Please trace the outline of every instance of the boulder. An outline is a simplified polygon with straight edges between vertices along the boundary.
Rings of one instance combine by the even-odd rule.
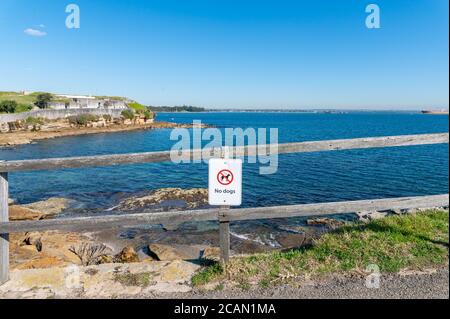
[[[306,244],[307,244],[307,238],[308,240],[306,233],[288,233],[282,235],[277,238],[278,243],[284,248],[296,248],[301,247]]]
[[[152,191],[151,191],[141,196],[134,196],[124,200],[119,203],[119,209],[126,210],[130,210],[139,209],[150,206],[164,207],[164,209],[192,209],[207,206],[208,202],[208,190],[201,188],[184,189],[178,188],[164,188]]]
[[[176,260],[171,262],[165,267],[161,270],[160,275],[160,280],[165,281],[171,281],[186,282],[186,278],[190,278],[192,271],[192,266],[190,267],[186,267],[186,262],[180,260]]]
[[[35,247],[38,252],[42,251],[42,243],[41,239],[42,237],[40,233],[38,232],[27,232],[25,235],[25,236],[19,245],[23,246],[24,245],[28,245],[35,246]]]
[[[4,143],[4,145],[11,146],[27,144],[29,144],[31,143],[31,139],[26,138],[18,136],[12,135],[14,137],[10,139],[7,139]]]
[[[60,258],[53,256],[45,256],[47,257],[38,258],[30,260],[19,265],[16,269],[32,269],[47,268],[58,267],[66,265],[66,262]]]
[[[64,198],[53,197],[46,200],[35,202],[30,204],[22,205],[23,207],[42,212],[45,216],[46,217],[58,214],[66,208],[72,203],[72,200]]]
[[[20,122],[9,122],[7,123],[9,127],[9,131],[14,131],[19,130],[21,129],[21,125]]]
[[[8,133],[10,130],[10,128],[7,122],[0,122],[0,133]]]
[[[63,198],[50,198],[46,200],[24,205],[13,205],[15,204],[9,206],[9,216],[10,220],[14,221],[21,220],[38,220],[50,217],[55,215],[59,213],[68,206],[71,201],[67,199]]]
[[[369,211],[368,211],[360,211],[362,212],[357,212],[356,215],[358,216],[358,220],[365,222],[367,222],[369,221],[383,218],[391,214],[390,212]]]
[[[216,261],[220,259],[220,248],[218,247],[206,247],[201,253],[201,258],[204,259],[212,260],[216,260]]]
[[[114,256],[108,255],[103,255],[99,257],[98,262],[99,264],[103,264],[114,263]]]
[[[27,269],[32,268],[39,268],[48,264],[51,260],[61,265],[76,264],[80,264],[80,259],[70,251],[70,247],[80,245],[80,243],[90,241],[91,239],[79,233],[67,233],[55,231],[48,231],[44,232],[14,233],[10,234],[10,264],[12,269],[17,268]],[[44,259],[44,261],[39,260]]]
[[[144,296],[188,292],[192,290],[189,284],[192,277],[201,267],[197,264],[181,261],[174,261],[170,262],[134,263],[121,265],[113,264],[106,264],[83,267],[55,267],[40,269],[16,269],[11,272],[9,281],[0,286],[0,299],[13,298],[123,298],[138,298]],[[54,259],[48,259],[49,264],[58,261]]]
[[[102,118],[98,121],[97,122],[97,126],[100,127],[106,127],[107,125],[106,120],[103,118]]]
[[[38,211],[18,205],[12,205],[10,206],[9,207],[9,220],[12,221],[33,220],[39,220],[44,218],[45,214],[39,211]]]
[[[122,263],[126,263],[139,262],[139,258],[138,255],[133,247],[129,246],[126,246],[121,252],[114,257],[114,261],[117,262]]]
[[[154,259],[160,261],[169,261],[176,260],[191,259],[191,256],[190,256],[182,251],[175,248],[171,246],[162,244],[150,244],[148,247],[149,255]]]
[[[313,219],[308,219],[307,221],[307,225],[314,226],[318,225],[321,226],[325,226],[330,228],[333,229],[343,226],[345,224],[343,221],[335,220],[337,219],[325,218],[317,218]]]

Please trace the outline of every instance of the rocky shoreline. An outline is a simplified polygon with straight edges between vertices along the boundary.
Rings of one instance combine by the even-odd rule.
[[[155,260],[162,261],[180,259],[197,259],[207,256],[212,257],[212,251],[218,252],[216,248],[205,245],[178,245],[172,246],[151,241],[142,244],[143,237],[153,231],[146,229],[142,230],[142,237],[140,241],[122,236],[123,230],[112,229],[96,232],[82,233],[53,231],[18,233],[11,234],[10,257],[12,269],[29,269],[67,266],[72,264],[83,265],[110,263],[147,262]],[[146,192],[137,196],[131,196],[120,201],[117,209],[129,213],[144,208],[152,207],[155,211],[164,210],[180,210],[188,207],[192,209],[198,208],[205,204],[207,193],[205,189],[193,189],[185,190],[173,188]],[[55,218],[65,210],[75,204],[73,200],[62,198],[49,198],[49,199],[25,205],[16,204],[13,200],[9,200],[9,215],[11,221],[37,220]],[[86,262],[83,258],[82,248],[99,251],[98,256]]]
[[[74,127],[64,122],[56,122],[48,128],[44,130],[22,130],[12,131],[5,133],[0,133],[0,147],[16,146],[17,145],[29,144],[34,141],[61,137],[85,135],[90,134],[109,133],[153,129],[182,128],[188,128],[192,127],[192,124],[183,124],[168,122],[164,122],[136,123],[123,121],[123,123],[112,123],[107,126]]]
[[[203,265],[219,259],[217,224],[212,222],[177,224],[172,229],[165,226],[122,228],[80,233],[55,231],[16,233],[10,234],[10,257],[11,281],[0,287],[0,298],[7,296],[16,296],[37,298],[53,296],[106,297],[110,298],[117,294],[127,295],[180,292],[187,292],[193,290],[189,280]],[[243,222],[231,226],[231,247],[234,256],[273,250],[282,250],[310,245],[322,234],[346,225],[345,219],[326,218],[305,218],[301,224],[282,220],[278,220],[271,223],[255,223],[247,225]],[[143,209],[154,211],[197,209],[208,207],[206,189],[197,188],[191,189],[165,188],[132,194],[120,199],[114,208],[123,213],[133,213]],[[66,210],[77,204],[73,200],[62,198],[51,198],[22,206],[9,200],[10,220],[34,220],[56,218]],[[401,210],[403,211],[361,212],[354,214],[356,219],[363,222],[385,217],[386,215],[411,213],[418,210]],[[75,268],[78,278],[81,282],[80,287],[67,287],[68,273]]]
[[[139,227],[124,227],[117,229],[106,229],[93,232],[77,233],[73,232],[67,233],[55,231],[11,234],[11,258],[12,268],[25,269],[59,266],[123,262],[182,260],[218,259],[218,226],[215,221],[210,222],[185,223],[180,225],[143,225]],[[282,219],[263,221],[251,221],[231,224],[231,248],[234,254],[244,254],[283,249],[296,248],[309,245],[322,234],[336,229],[346,224],[345,217],[314,218],[298,220],[292,219]],[[208,208],[208,196],[207,189],[199,188],[190,189],[172,188],[165,188],[140,192],[120,198],[115,206],[104,210],[103,214],[131,214],[145,210],[153,212]],[[49,199],[25,205],[20,205],[10,201],[10,220],[15,221],[55,218],[78,205],[74,200],[62,198],[49,198]],[[401,214],[414,212],[417,210],[401,210],[403,211],[359,212],[352,215],[352,220],[368,221],[392,214]],[[86,263],[79,252],[84,246],[96,252],[98,256]]]
[[[182,225],[155,225],[143,227],[124,227],[120,229],[108,229],[85,233],[65,232],[53,231],[11,234],[11,267],[19,269],[44,268],[74,264],[79,265],[86,264],[76,251],[84,246],[94,249],[103,249],[97,259],[91,262],[95,264],[134,261],[149,261],[154,260],[163,261],[179,259],[184,260],[217,259],[219,255],[218,246],[217,226],[215,222],[203,222],[195,224],[189,223]],[[207,208],[207,190],[199,188],[190,189],[167,188],[150,191],[146,191],[120,199],[117,205],[106,211],[110,213],[120,212],[129,214],[145,209],[153,212]],[[232,248],[237,254],[263,251],[307,244],[324,229],[329,227],[328,223],[320,221],[308,230],[290,230],[281,236],[271,237],[269,228],[260,225],[252,228],[255,232],[243,232],[238,229],[232,229]],[[10,201],[10,220],[17,221],[56,218],[67,209],[77,205],[73,200],[62,198],[51,198],[35,203],[20,205]],[[251,234],[266,237],[266,241]],[[277,245],[270,245],[271,241],[277,241]]]

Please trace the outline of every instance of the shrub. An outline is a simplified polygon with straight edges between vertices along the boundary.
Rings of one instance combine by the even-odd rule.
[[[152,119],[154,116],[153,112],[149,111],[150,110],[145,110],[144,113],[145,119],[148,120],[148,119]]]
[[[106,120],[104,121],[110,122],[112,120],[112,116],[108,114],[104,114],[106,115],[103,115],[103,118]]]
[[[72,116],[68,117],[69,123],[71,124],[83,126],[87,125],[90,122],[96,121],[98,120],[98,116],[91,114],[81,114],[83,115]]]
[[[15,111],[17,113],[23,112],[27,112],[31,110],[32,109],[32,105],[26,104],[20,103],[22,104],[18,104]]]
[[[134,118],[134,112],[130,109],[128,109],[123,111],[122,110],[121,115],[126,119],[130,119],[130,120]]]
[[[37,118],[29,116],[29,117],[26,118],[25,121],[26,124],[35,125],[40,124],[40,125],[44,124],[44,122],[41,118]]]
[[[83,266],[87,266],[92,265],[99,264],[99,260],[101,257],[106,255],[108,248],[102,244],[98,244],[82,243],[79,247],[72,246],[68,249],[77,256],[80,260]]]
[[[15,112],[17,107],[18,107],[18,103],[16,101],[12,100],[5,100],[0,102],[0,113],[13,113]]]

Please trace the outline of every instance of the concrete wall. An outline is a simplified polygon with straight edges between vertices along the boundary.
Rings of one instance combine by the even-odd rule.
[[[20,113],[10,114],[0,114],[0,122],[11,122],[19,120],[23,120],[30,116],[32,117],[49,119],[50,120],[72,116],[85,114],[102,115],[109,115],[114,118],[120,117],[123,110],[121,109],[89,108],[85,109],[73,109],[53,110],[49,109],[32,111]]]
[[[126,103],[122,101],[115,101],[95,99],[77,99],[75,100],[71,100],[67,105],[63,102],[49,102],[49,108],[58,110],[63,109],[80,109],[98,108],[121,109],[126,109],[127,107]]]

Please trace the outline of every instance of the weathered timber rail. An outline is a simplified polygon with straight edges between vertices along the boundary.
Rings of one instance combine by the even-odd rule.
[[[6,172],[40,170],[105,166],[171,161],[171,151],[162,151],[160,152],[150,152],[106,155],[60,158],[54,158],[30,160],[6,161],[0,161],[0,172]],[[280,144],[276,145],[278,154],[344,150],[355,149],[377,148],[447,143],[449,142],[449,133],[442,133],[438,134],[410,135],[398,136],[346,139],[291,143]],[[253,156],[270,152],[270,145],[250,145],[230,148],[230,157],[249,156]],[[212,148],[210,149],[201,149],[193,150],[182,153],[178,158],[188,160],[198,158],[210,158],[219,156],[221,148]]]
[[[437,195],[364,200],[320,203],[252,208],[223,209],[219,208],[210,209],[152,213],[148,212],[119,215],[106,215],[95,217],[84,217],[52,219],[33,221],[17,221],[5,223],[0,223],[0,233],[7,233],[33,231],[60,230],[65,231],[87,231],[126,226],[138,226],[148,224],[178,224],[191,221],[208,221],[219,220],[225,222],[247,220],[318,216],[363,211],[377,211],[419,208],[440,207],[448,205],[449,194]]]
[[[0,285],[9,279],[9,233],[28,231],[61,230],[68,231],[83,231],[114,227],[137,226],[145,224],[178,224],[189,221],[197,221],[216,220],[220,222],[219,232],[222,261],[227,262],[229,257],[229,221],[240,221],[244,220],[282,218],[348,213],[364,210],[369,211],[376,211],[392,209],[405,209],[449,206],[449,194],[423,196],[362,200],[268,207],[228,209],[224,207],[210,209],[175,212],[153,213],[145,210],[141,213],[92,217],[85,217],[13,222],[9,222],[8,203],[8,173],[22,171],[74,168],[160,162],[169,161],[171,157],[171,151],[62,158],[10,161],[0,161]],[[378,148],[449,143],[449,133],[363,138],[291,143],[272,145],[248,146],[230,148],[230,157],[252,156],[276,152],[280,154],[308,152],[331,151],[354,149]],[[219,156],[221,149],[214,149],[192,150],[180,154],[182,159],[210,158]]]

